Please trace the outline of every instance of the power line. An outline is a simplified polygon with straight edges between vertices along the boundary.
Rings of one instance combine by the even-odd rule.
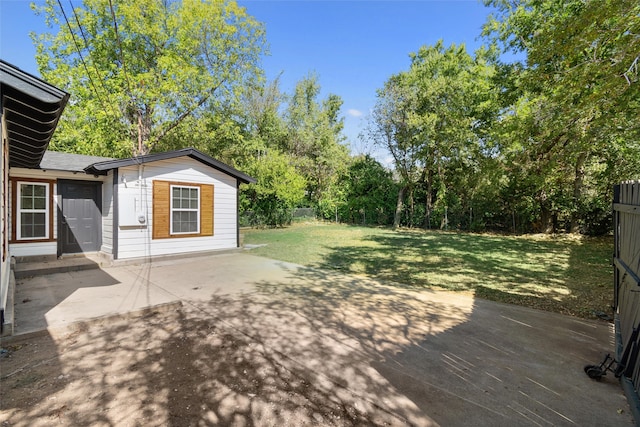
[[[113,22],[118,48],[119,57],[122,67],[129,95],[134,102],[135,103],[136,98],[132,92],[125,61],[120,38],[117,21],[113,7],[112,0],[109,0],[109,4]],[[142,137],[142,113],[141,108],[137,105],[135,105],[138,121],[137,125],[138,135],[138,147],[133,149],[136,158],[142,151],[143,144]]]
[[[68,28],[72,37],[76,50],[78,53],[81,61],[89,79],[92,87],[101,105],[102,109],[106,112],[105,104],[97,89],[92,78],[87,65],[82,54],[74,33],[71,26],[63,6],[61,0],[57,0]]]
[[[115,31],[116,39],[118,47],[119,58],[123,68],[123,72],[126,82],[128,91],[131,97],[135,99],[132,92],[131,87],[127,73],[126,64],[124,58],[118,27],[117,21],[113,7],[112,0],[109,0],[109,4]]]
[[[93,65],[99,81],[102,88],[105,92],[107,99],[107,103],[116,117],[118,116],[118,112],[113,109],[113,104],[110,99],[109,90],[105,87],[104,80],[101,76],[101,73],[96,64],[94,60],[91,61]],[[89,44],[81,24],[77,14],[71,0],[69,0],[70,7],[73,13],[79,30],[83,39],[85,48],[91,53],[89,49]],[[99,98],[99,95],[96,91],[96,94]],[[90,80],[92,78],[89,76]]]

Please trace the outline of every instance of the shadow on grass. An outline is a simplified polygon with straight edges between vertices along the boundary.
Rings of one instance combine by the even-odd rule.
[[[325,245],[323,259],[314,266],[321,268],[335,269],[349,273],[364,274],[395,283],[399,286],[422,287],[434,287],[459,291],[475,291],[479,297],[588,318],[595,318],[597,313],[610,313],[612,297],[609,284],[611,280],[607,257],[611,243],[603,239],[589,241],[588,245],[579,241],[540,239],[441,232],[379,230],[365,237],[363,244]]]
[[[165,426],[239,425],[463,425],[472,420],[474,425],[503,425],[568,424],[566,418],[577,424],[622,425],[621,418],[611,419],[616,407],[599,393],[618,387],[616,382],[598,384],[599,389],[584,390],[584,385],[591,386],[579,365],[596,357],[602,330],[581,322],[533,311],[524,319],[518,307],[493,306],[466,296],[387,286],[362,278],[308,268],[298,269],[281,264],[282,279],[260,280],[244,292],[220,292],[212,285],[209,299],[187,301],[179,311],[155,312],[136,320],[115,320],[105,328],[93,327],[57,338],[52,371],[46,371],[44,364],[30,366],[3,383],[0,419],[11,425],[160,425]],[[12,395],[28,375],[37,375],[27,399],[14,399]],[[566,400],[579,402],[567,409]]]

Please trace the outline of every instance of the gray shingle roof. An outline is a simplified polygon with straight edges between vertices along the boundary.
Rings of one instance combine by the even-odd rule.
[[[76,172],[85,172],[85,168],[95,163],[114,160],[113,158],[66,153],[50,151],[46,151],[40,163],[39,168],[43,170],[50,170]]]

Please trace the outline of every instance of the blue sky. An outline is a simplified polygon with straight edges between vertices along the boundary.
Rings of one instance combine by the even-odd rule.
[[[290,94],[297,82],[312,72],[318,75],[323,98],[330,93],[339,95],[344,101],[342,112],[345,118],[345,134],[354,154],[369,151],[370,147],[358,141],[358,135],[364,127],[367,114],[375,103],[376,92],[392,74],[405,70],[409,67],[409,54],[424,45],[433,44],[442,38],[446,45],[464,43],[471,52],[482,44],[479,33],[490,12],[481,2],[474,0],[431,1],[427,0],[399,1],[358,1],[326,0],[308,1],[238,0],[239,4],[246,7],[249,14],[265,24],[271,54],[264,58],[262,65],[270,81],[282,72],[281,90]],[[29,8],[30,0],[0,0],[0,58],[32,74],[39,75],[35,62],[35,50],[29,37],[31,31],[38,33],[46,30],[43,17],[36,16]],[[68,0],[61,0],[64,7],[70,9]],[[73,0],[74,5],[80,4],[80,0]]]

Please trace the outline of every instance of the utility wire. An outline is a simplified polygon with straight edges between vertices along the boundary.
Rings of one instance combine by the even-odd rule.
[[[124,75],[129,95],[134,102],[135,103],[136,98],[132,92],[125,61],[120,37],[118,29],[118,25],[113,6],[112,0],[109,0],[109,5],[112,17],[118,48],[119,58],[122,65]],[[136,159],[142,149],[141,132],[141,124],[142,112],[140,108],[136,105],[135,105],[138,121],[138,146],[136,150],[135,145],[133,151]]]
[[[116,20],[115,12],[113,7],[112,0],[109,1],[110,10],[114,26],[115,34],[118,47],[119,58],[123,68],[123,72],[127,86],[128,91],[130,96],[135,99],[132,92],[131,87],[129,80],[123,53],[121,41],[118,29],[117,18]]]
[[[105,104],[96,87],[90,72],[82,54],[74,33],[71,26],[63,6],[61,0],[57,0],[68,28],[70,32],[71,36],[84,68],[90,81],[92,87],[101,105],[102,109],[106,112]]]
[[[101,77],[101,73],[96,65],[95,61],[92,61],[95,71],[98,77],[100,84],[106,95],[107,103],[115,117],[119,116],[118,112],[114,110],[113,104],[110,99],[109,92],[104,83],[104,79]],[[85,48],[90,52],[89,55],[91,55],[91,51],[89,49],[89,44],[77,14],[71,0],[69,0],[69,3],[79,30],[83,40]],[[96,94],[99,98],[99,95],[96,90]],[[91,78],[90,74],[89,76],[90,80]]]

